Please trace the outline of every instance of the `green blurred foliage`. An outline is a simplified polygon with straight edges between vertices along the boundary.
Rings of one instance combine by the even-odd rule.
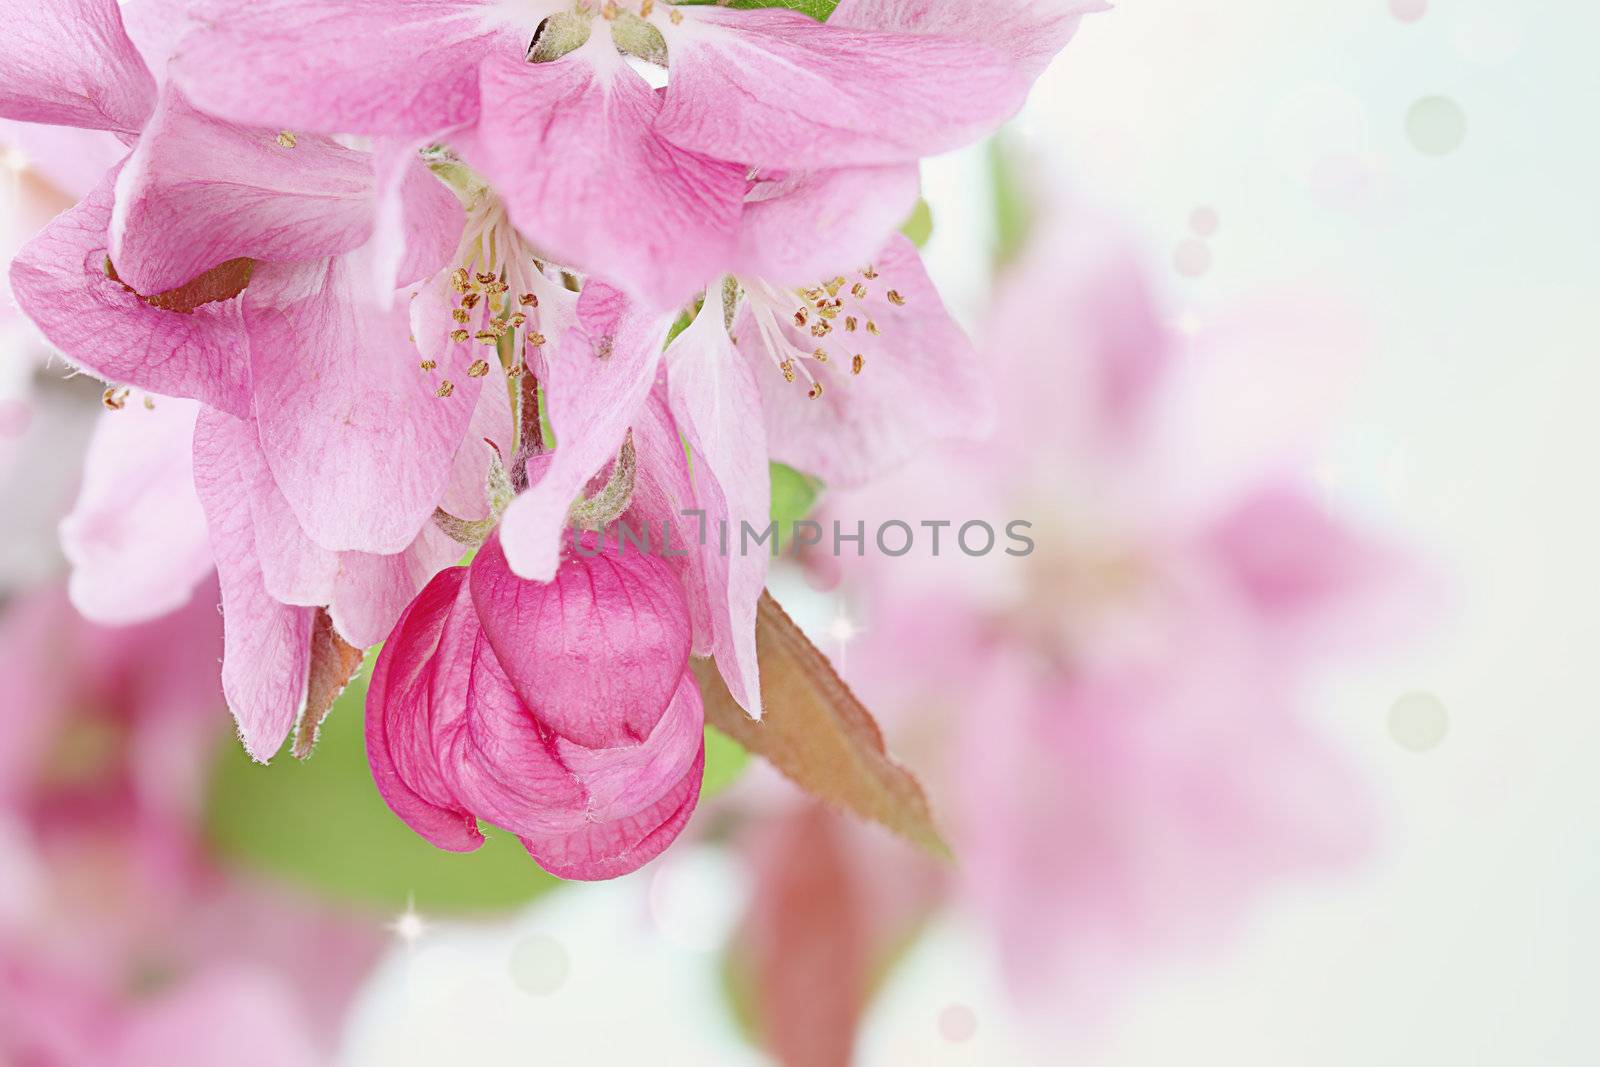
[[[1011,263],[1023,249],[1036,221],[1036,210],[1024,174],[1020,150],[1001,133],[988,143],[987,155],[993,198],[995,235],[994,260],[997,267]]]
[[[924,199],[920,198],[911,215],[901,226],[901,232],[919,248],[924,247],[932,236],[934,222],[930,204]]]
[[[771,518],[778,524],[785,543],[789,542],[792,525],[808,516],[820,498],[824,485],[818,480],[781,463],[772,462],[770,466],[771,480]]]

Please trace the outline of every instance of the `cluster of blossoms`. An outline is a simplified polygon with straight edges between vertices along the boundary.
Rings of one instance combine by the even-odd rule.
[[[384,798],[421,834],[444,848],[475,848],[478,817],[514,830],[541,863],[570,878],[610,877],[646,862],[677,835],[698,797],[702,713],[688,658],[713,655],[734,699],[761,714],[753,621],[766,576],[761,555],[642,559],[563,552],[564,529],[699,510],[715,521],[765,520],[770,456],[842,485],[857,485],[942,437],[983,428],[985,400],[976,357],[896,227],[916,201],[918,158],[975,140],[1007,118],[1095,0],[843,0],[825,23],[792,11],[606,0],[69,0],[8,1],[10,36],[0,53],[0,117],[110,133],[122,158],[13,260],[16,303],[71,364],[106,380],[109,414],[95,441],[82,498],[63,529],[77,606],[96,619],[130,623],[178,608],[215,569],[224,616],[223,689],[249,753],[267,760],[291,733],[311,737],[330,681],[348,678],[354,651],[386,641],[369,699],[368,750]],[[470,569],[452,567],[467,546],[482,546]]]

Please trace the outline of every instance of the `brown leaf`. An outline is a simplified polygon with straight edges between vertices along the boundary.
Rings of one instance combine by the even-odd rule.
[[[750,719],[732,698],[712,661],[695,661],[708,722],[772,764],[803,789],[828,802],[878,822],[938,856],[950,857],[950,850],[937,831],[925,794],[914,777],[887,755],[881,732],[872,717],[844,684],[823,655],[805,636],[769,594],[763,594],[758,610],[757,641],[765,717],[759,722]]]
[[[358,671],[363,661],[363,652],[343,640],[334,629],[328,611],[318,608],[312,629],[306,705],[297,724],[290,753],[297,759],[306,760],[311,756],[321,725],[335,701]]]
[[[166,311],[188,314],[205,304],[232,299],[247,287],[253,272],[254,260],[247,258],[237,258],[229,260],[172,289],[152,295],[139,294],[120,279],[111,261],[107,257],[104,267],[108,278],[120,284],[148,304]]]

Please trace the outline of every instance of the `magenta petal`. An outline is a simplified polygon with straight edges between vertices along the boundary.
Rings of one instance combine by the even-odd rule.
[[[476,850],[484,840],[473,815],[461,806],[446,783],[438,761],[435,732],[449,728],[453,717],[460,717],[469,687],[478,628],[466,580],[466,568],[452,568],[437,575],[402,614],[374,667],[366,702],[366,746],[373,777],[383,801],[412,829],[439,848],[460,852]]]
[[[496,55],[482,65],[482,90],[496,105],[484,112],[469,157],[500,191],[518,228],[530,235],[557,260],[614,279],[645,300],[663,308],[682,301],[732,262],[739,216],[746,187],[745,169],[675,147],[655,131],[659,99],[641,77],[616,58],[610,42],[597,33],[592,46],[554,63],[530,64],[513,55]]]
[[[546,391],[548,417],[556,438],[556,448],[545,459],[542,477],[508,507],[500,528],[505,554],[519,576],[546,582],[556,573],[568,512],[574,500],[593,477],[613,461],[656,376],[667,319],[635,309],[616,311],[622,302],[616,292],[591,280],[586,286],[579,310],[582,323],[559,336],[556,351],[546,351],[542,383]]]
[[[588,822],[608,822],[628,818],[652,807],[677,784],[704,748],[704,712],[698,683],[692,671],[684,670],[671,702],[647,740],[638,746],[592,750],[559,738],[554,746],[561,760],[588,796],[584,815]]]
[[[371,157],[321,137],[299,134],[291,148],[280,142],[278,131],[235,125],[198,112],[177,92],[168,88],[119,176],[111,227],[111,257],[123,281],[147,295],[167,291],[228,260],[241,257],[270,261],[313,260],[357,248],[370,237],[375,206]]]
[[[1021,106],[1028,86],[1001,52],[970,42],[924,35],[856,30],[820,23],[800,13],[774,10],[741,11],[686,9],[687,19],[668,33],[671,77],[659,123],[660,133],[678,145],[713,156],[761,167],[792,169],[899,163],[963,146],[998,127]]]
[[[704,741],[694,763],[673,788],[650,807],[624,819],[594,824],[571,834],[521,838],[525,849],[545,870],[563,879],[592,881],[609,879],[633,872],[661,853],[682,831],[698,802],[704,769]]]
[[[221,586],[224,632],[223,689],[248,754],[265,763],[276,753],[299,715],[305,700],[313,610],[282,605],[267,593],[257,555],[247,480],[237,457],[251,446],[249,425],[221,412],[202,410],[195,431],[195,483],[206,516]]]
[[[173,77],[202,108],[237,121],[327,133],[426,134],[471,121],[478,112],[477,64],[497,38],[482,22],[489,6],[481,0],[337,0],[315,4],[294,0],[212,0],[198,6],[202,26],[184,38],[173,63]],[[516,52],[527,45],[506,38],[502,42]]]
[[[529,582],[513,574],[496,536],[482,547],[472,566],[472,591],[486,637],[521,698],[545,724],[562,737],[593,749],[638,744],[648,738],[674,695],[689,655],[691,634],[687,607],[673,570],[658,557],[619,548],[613,538],[593,558],[574,552],[549,583]]]
[[[47,3],[6,0],[0,4],[7,39],[0,53],[0,116],[33,122],[109,130],[126,134],[136,134],[155,102],[156,84],[124,28],[117,0],[53,0]]]
[[[771,481],[762,416],[762,404],[755,368],[735,351],[724,325],[721,300],[713,293],[689,328],[676,338],[665,355],[671,412],[694,458],[693,481],[696,509],[703,510],[714,529],[726,522],[736,548],[727,553],[716,553],[705,571],[716,660],[735,700],[754,717],[761,717],[761,695],[755,641],[756,605],[765,587],[770,556],[758,546],[745,551],[744,530],[765,531],[771,518]]]
[[[419,371],[405,307],[384,311],[369,301],[347,256],[335,260],[290,266],[267,264],[258,267],[246,296],[245,317],[249,335],[256,415],[270,468],[309,537],[326,548],[384,554],[402,551],[412,542],[440,500],[480,392],[481,380],[467,375],[468,352],[460,345],[438,369],[438,377],[453,380],[453,395],[435,397],[438,379]]]
[[[828,25],[858,29],[930,34],[991,46],[1009,57],[1020,74],[1031,82],[1074,36],[1084,15],[1109,9],[1110,5],[1098,0],[946,0],[842,0],[829,19]]]
[[[11,269],[12,288],[19,305],[69,361],[110,382],[133,385],[159,394],[195,398],[210,406],[242,416],[249,414],[249,365],[245,358],[240,299],[208,303],[185,315],[152,307],[123,285],[107,277],[105,265],[114,176],[110,175],[80,203],[54,220],[16,256]]]
[[[69,590],[74,606],[91,620],[120,625],[156,618],[189,603],[196,587],[213,569],[206,519],[195,492],[192,441],[199,405],[192,401],[161,397],[149,408],[135,402],[122,411],[103,413],[89,446],[79,497],[60,528],[61,549],[73,567]]]

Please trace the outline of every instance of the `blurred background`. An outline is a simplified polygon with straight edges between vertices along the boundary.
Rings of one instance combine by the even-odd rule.
[[[782,517],[1029,520],[1038,549],[1028,559],[789,559],[772,588],[884,722],[892,750],[925,781],[958,859],[944,864],[821,810],[713,733],[704,806],[679,843],[639,873],[606,885],[557,885],[503,837],[470,858],[436,853],[389,814],[372,787],[361,748],[360,683],[337,704],[314,759],[253,768],[238,750],[214,689],[219,630],[213,589],[170,618],[128,631],[89,627],[69,607],[55,525],[72,508],[101,390],[46,364],[26,325],[0,307],[0,492],[5,515],[0,561],[0,1064],[597,1064],[1387,1064],[1584,1065],[1599,1061],[1600,864],[1591,594],[1600,586],[1595,419],[1600,70],[1591,57],[1600,11],[1567,1],[1245,0],[1222,6],[1129,0],[1085,25],[1000,140],[924,167],[925,212],[909,225],[948,304],[969,328],[999,384],[999,436],[934,456],[872,494],[833,494],[791,471],[774,472]],[[5,254],[69,200],[72,176],[38,174],[20,143],[5,151]]]

